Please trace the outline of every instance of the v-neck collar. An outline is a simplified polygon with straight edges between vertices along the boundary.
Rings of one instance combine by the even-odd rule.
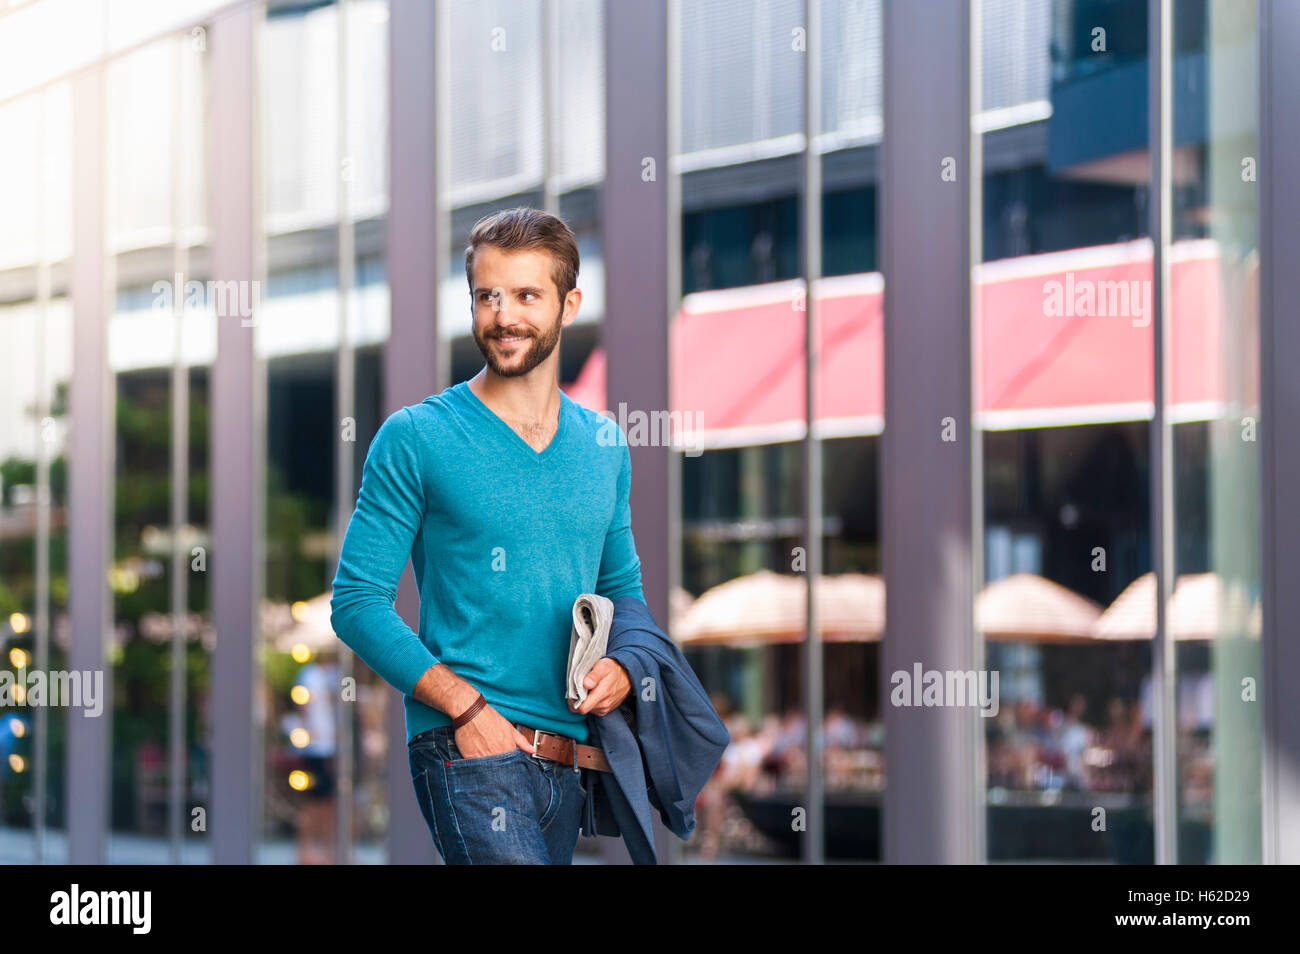
[[[541,461],[548,457],[560,442],[566,431],[566,420],[568,416],[566,403],[570,400],[561,388],[560,393],[561,400],[556,431],[548,445],[543,450],[538,451],[519,435],[514,429],[479,398],[470,387],[468,379],[455,386],[463,391],[464,396],[468,403],[493,421],[497,427],[505,432],[506,439],[528,455],[532,460]]]

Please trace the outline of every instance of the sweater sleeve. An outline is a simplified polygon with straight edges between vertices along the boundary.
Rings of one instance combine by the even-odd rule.
[[[357,502],[344,537],[331,597],[331,623],[336,635],[378,675],[406,695],[410,695],[423,672],[439,662],[394,609],[397,586],[409,558],[426,510],[416,432],[410,410],[403,407],[386,419],[372,441],[366,457]]]
[[[630,452],[624,439],[622,443],[623,457],[617,487],[615,511],[606,535],[596,588],[596,594],[612,599],[626,595],[634,595],[644,603],[640,565],[632,533],[629,498],[631,475]]]

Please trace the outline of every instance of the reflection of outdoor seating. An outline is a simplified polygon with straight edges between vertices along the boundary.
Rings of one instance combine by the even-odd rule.
[[[1116,683],[1114,697],[1098,696],[1097,680],[1040,682],[1045,672],[1071,672],[1070,665],[1039,669],[1040,681],[1004,684],[1000,711],[985,723],[990,833],[997,831],[999,857],[1094,857],[1143,862],[1150,822],[1143,809],[1152,789],[1152,736],[1145,689]],[[991,582],[979,592],[973,608],[975,627],[996,653],[1011,652],[1005,645],[1031,643],[1074,663],[1077,653],[1107,661],[1153,635],[1155,590],[1150,574],[1133,582],[1107,609],[1037,574],[1018,573]],[[769,816],[778,842],[790,834],[789,807],[799,804],[806,781],[806,730],[797,687],[779,680],[759,698],[781,697],[790,708],[784,715],[768,714],[756,725],[737,715],[727,722],[732,739],[713,784],[722,788],[755,830],[763,831]],[[761,661],[764,673],[782,673],[784,646],[804,640],[807,581],[798,575],[760,571],[717,585],[680,611],[673,634],[688,649],[696,646],[773,647]],[[832,708],[825,715],[823,781],[828,806],[836,799],[835,818],[827,818],[828,839],[847,839],[836,851],[863,850],[850,828],[874,824],[862,812],[873,811],[884,785],[883,725],[850,718]],[[1203,844],[1214,786],[1212,683],[1208,662],[1189,657],[1181,671],[1178,692],[1179,802],[1189,846]],[[1182,643],[1233,634],[1258,635],[1259,607],[1210,573],[1178,577],[1169,609],[1169,632]],[[828,652],[849,650],[845,643],[877,643],[885,630],[883,581],[863,573],[819,577],[817,614]],[[1076,845],[1052,827],[1073,832],[1080,812],[1110,799],[1119,812],[1109,838]],[[1044,696],[1070,699],[1063,709],[1033,701]],[[828,684],[827,701],[846,698],[843,685]],[[1127,831],[1130,844],[1122,849],[1112,845],[1118,831]]]

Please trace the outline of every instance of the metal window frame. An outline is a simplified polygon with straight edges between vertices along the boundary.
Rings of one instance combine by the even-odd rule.
[[[882,11],[884,134],[882,138],[879,236],[884,286],[885,422],[881,454],[881,532],[887,607],[880,684],[888,778],[882,801],[882,850],[885,863],[971,863],[981,860],[984,792],[977,780],[980,719],[973,708],[891,706],[890,672],[913,673],[915,663],[927,670],[975,670],[981,655],[973,629],[974,545],[980,538],[980,508],[973,505],[979,434],[972,417],[971,272],[976,245],[972,208],[979,191],[979,153],[972,145],[972,26],[979,23],[979,2],[887,0]],[[955,161],[956,180],[940,179],[944,159]],[[944,442],[940,429],[949,417],[958,439]]]
[[[337,139],[336,144],[336,273],[339,339],[335,359],[335,429],[336,434],[333,561],[334,572],[353,506],[355,489],[353,485],[355,442],[342,439],[343,418],[352,418],[355,429],[356,397],[356,350],[351,341],[351,308],[356,276],[355,225],[352,216],[350,178],[343,171],[350,158],[348,94],[349,74],[348,14],[353,0],[335,0],[336,37],[335,66]],[[352,826],[355,764],[354,755],[355,707],[338,702],[334,707],[337,796],[334,800],[336,861],[340,864],[353,863],[355,854]],[[347,680],[355,680],[356,655],[341,639],[337,648],[340,686]]]
[[[1168,607],[1173,588],[1174,556],[1173,467],[1172,427],[1168,415],[1171,381],[1165,363],[1172,350],[1170,314],[1169,250],[1172,239],[1173,88],[1172,83],[1173,10],[1171,0],[1148,0],[1148,69],[1149,231],[1152,247],[1153,414],[1149,429],[1150,477],[1150,523],[1152,566],[1156,584],[1156,628],[1152,652],[1153,808],[1156,864],[1177,864],[1178,855],[1178,767],[1177,762],[1176,647],[1168,631]]]
[[[801,856],[806,864],[823,864],[825,857],[825,806],[823,750],[824,728],[824,652],[816,600],[823,572],[823,447],[817,430],[820,351],[820,340],[814,285],[822,276],[823,242],[822,219],[822,158],[815,148],[821,111],[822,0],[804,0],[805,32],[803,119],[803,148],[801,154],[801,269],[804,281],[804,433],[801,443],[802,491],[806,586],[805,593],[805,636],[801,648],[805,704],[806,814]]]
[[[390,0],[389,35],[389,192],[401,201],[390,201],[387,219],[387,272],[390,291],[390,333],[383,352],[383,412],[386,416],[443,388],[448,380],[450,343],[440,342],[439,282],[449,255],[449,219],[443,206],[441,185],[447,172],[447,138],[444,132],[447,102],[448,10],[445,0]],[[391,864],[426,864],[437,858],[411,784],[402,695],[390,691],[386,716],[388,797],[387,855]],[[398,586],[396,609],[409,626],[418,627],[419,595],[408,562]]]
[[[1260,303],[1260,426],[1263,632],[1260,697],[1264,703],[1262,779],[1263,860],[1267,864],[1300,864],[1300,708],[1289,701],[1287,690],[1300,682],[1300,642],[1294,638],[1293,622],[1300,618],[1300,590],[1294,584],[1295,568],[1300,565],[1300,511],[1289,497],[1300,482],[1300,444],[1289,437],[1289,423],[1300,418],[1300,392],[1293,369],[1300,358],[1300,326],[1295,319],[1294,304],[1300,297],[1300,197],[1295,168],[1300,150],[1300,6],[1289,0],[1258,0],[1259,73]]]
[[[261,640],[260,607],[264,587],[265,363],[255,356],[254,329],[233,318],[217,316],[217,354],[211,377],[211,604],[216,643],[212,659],[212,745],[209,831],[213,839],[212,862],[218,864],[252,864],[261,829],[262,745],[255,689],[261,678],[256,652]],[[251,282],[264,280],[259,182],[260,175],[257,35],[265,13],[261,5],[241,7],[211,22],[212,155],[210,188],[213,281]]]
[[[606,156],[601,225],[607,301],[619,304],[608,309],[601,330],[607,365],[606,401],[617,419],[622,403],[634,410],[670,409],[668,328],[672,313],[681,295],[677,238],[681,189],[670,162],[675,117],[668,87],[676,56],[672,48],[677,0],[645,0],[639,3],[605,0]],[[681,461],[667,446],[629,446],[633,474],[630,505],[646,603],[654,618],[667,625],[670,572],[678,571],[676,559],[670,557],[670,525],[680,519],[674,511]],[[655,818],[656,856],[672,860],[679,850]],[[623,842],[610,840],[604,847],[606,861],[629,859]],[[643,181],[643,159],[654,159],[655,181]]]
[[[67,663],[72,671],[103,672],[111,699],[111,670],[107,665],[106,639],[111,627],[112,599],[106,579],[111,564],[113,463],[112,424],[113,388],[107,354],[109,304],[105,233],[105,69],[102,65],[75,75],[72,81],[73,115],[73,255],[70,290],[73,313],[73,359],[69,398],[72,423],[69,440],[68,521],[68,564],[70,635]],[[68,863],[78,866],[104,863],[109,801],[110,708],[106,718],[90,719],[68,715],[65,790],[89,796],[67,800]]]

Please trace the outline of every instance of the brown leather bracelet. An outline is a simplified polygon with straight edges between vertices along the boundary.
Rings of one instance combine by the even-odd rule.
[[[473,719],[482,708],[487,705],[487,701],[481,692],[473,704],[459,716],[454,719],[451,724],[454,731],[458,729]]]

